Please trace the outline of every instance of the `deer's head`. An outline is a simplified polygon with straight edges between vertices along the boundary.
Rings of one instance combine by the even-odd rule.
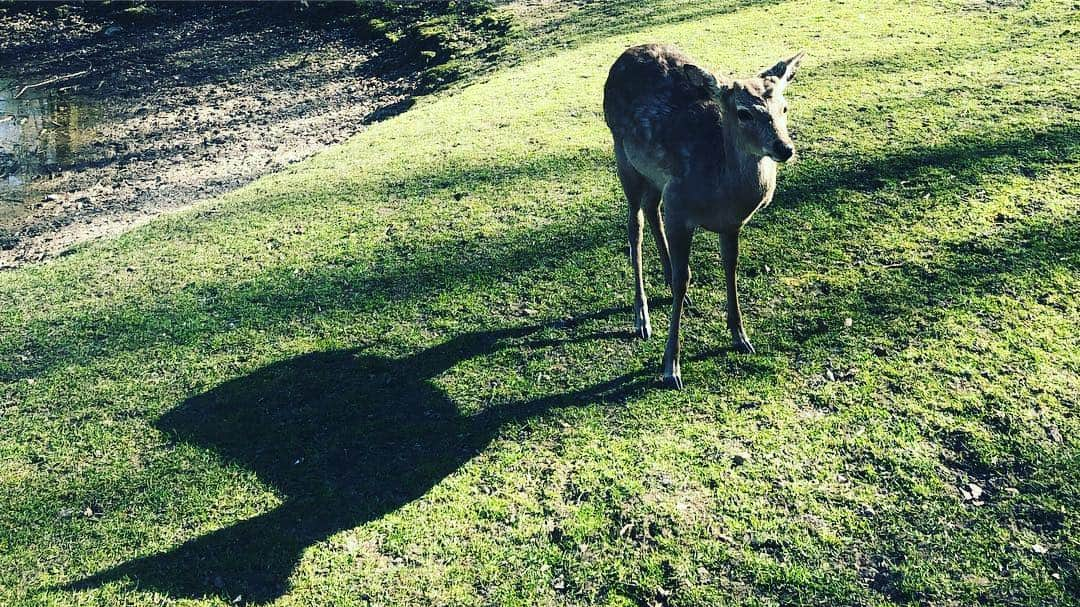
[[[760,157],[769,157],[778,162],[785,162],[793,157],[795,149],[787,128],[788,103],[784,97],[784,91],[793,78],[798,67],[805,54],[801,52],[792,57],[781,61],[754,77],[740,80],[718,81],[714,76],[695,66],[688,73],[692,81],[712,89],[714,99],[722,109],[726,128],[730,128],[736,145],[745,153]]]

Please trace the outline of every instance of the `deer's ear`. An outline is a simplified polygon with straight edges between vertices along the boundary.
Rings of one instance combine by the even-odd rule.
[[[721,96],[723,91],[716,77],[707,71],[695,65],[690,64],[686,64],[684,68],[686,76],[692,85],[705,88],[709,91],[712,96],[717,97]]]
[[[758,76],[764,79],[775,78],[779,81],[779,85],[782,87],[792,80],[793,80],[798,67],[805,55],[805,52],[800,52],[795,55],[787,59],[780,61],[770,68],[760,73]]]

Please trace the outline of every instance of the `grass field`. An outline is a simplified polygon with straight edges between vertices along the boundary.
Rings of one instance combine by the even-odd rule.
[[[1077,605],[1080,601],[1080,104],[1080,22],[1069,2],[897,2],[794,0],[769,3],[663,4],[619,20],[591,7],[548,26],[546,41],[565,30],[566,41],[380,123],[338,148],[228,195],[47,263],[0,275],[0,605],[225,605],[234,601],[291,605]],[[723,278],[715,237],[699,234],[693,255],[695,315],[684,324],[683,392],[658,387],[668,300],[651,243],[647,263],[657,336],[645,343],[631,339],[631,272],[625,252],[625,211],[600,110],[600,90],[609,64],[629,43],[672,41],[708,65],[746,75],[802,48],[809,54],[787,94],[801,160],[782,169],[776,201],[744,231],[741,283],[747,328],[758,354],[731,353],[723,312]]]

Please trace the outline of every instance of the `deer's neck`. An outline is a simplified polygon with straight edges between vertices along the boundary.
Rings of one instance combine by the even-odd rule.
[[[759,156],[745,152],[737,142],[730,129],[724,129],[724,142],[725,154],[724,179],[729,187],[737,196],[755,204],[769,201],[775,188],[776,174],[776,163],[771,158]]]

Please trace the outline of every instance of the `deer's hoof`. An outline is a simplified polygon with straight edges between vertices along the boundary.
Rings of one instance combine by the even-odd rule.
[[[651,328],[651,323],[648,308],[644,305],[640,304],[636,304],[634,318],[635,333],[641,340],[648,340],[652,333]]]
[[[752,354],[756,352],[750,341],[744,336],[739,336],[734,338],[733,345],[734,350],[743,354]]]
[[[662,380],[665,388],[675,390],[682,390],[684,386],[681,376],[682,375],[677,374],[673,375],[665,375]]]
[[[635,330],[636,335],[639,339],[644,340],[648,340],[651,336],[652,333],[650,323],[640,323],[636,323]]]

